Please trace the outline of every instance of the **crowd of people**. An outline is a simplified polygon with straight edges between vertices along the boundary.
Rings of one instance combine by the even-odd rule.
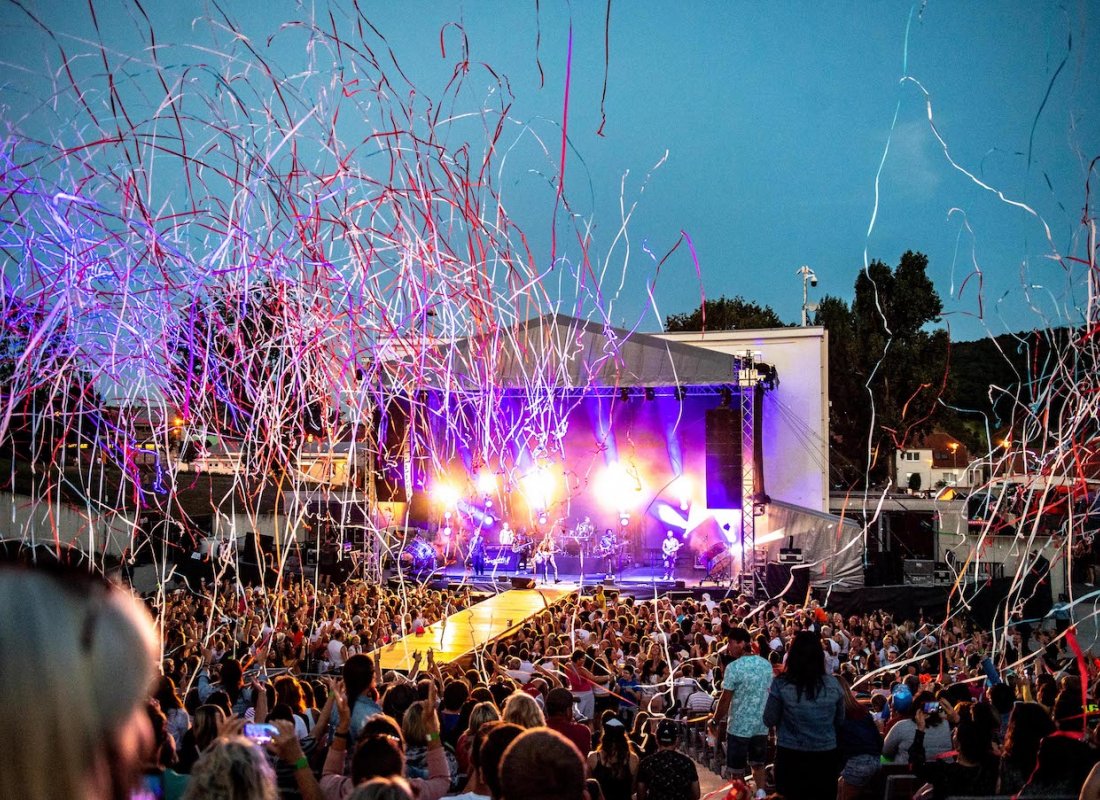
[[[1098,661],[1067,652],[1049,631],[1020,626],[991,635],[957,615],[944,622],[894,619],[888,612],[843,616],[817,604],[756,603],[745,597],[608,597],[601,586],[549,606],[460,665],[437,663],[425,628],[477,599],[469,593],[352,583],[319,589],[303,581],[277,593],[228,584],[164,591],[142,601],[108,582],[9,565],[1,567],[0,676],[5,767],[0,773],[0,796],[95,798],[343,800],[347,798],[653,800],[701,797],[698,763],[685,754],[689,738],[705,732],[704,760],[721,759],[731,797],[840,798],[879,797],[886,779],[905,776],[921,799],[957,796],[1100,797],[1100,742],[1093,739]],[[381,673],[369,652],[405,634],[423,644],[411,674]]]

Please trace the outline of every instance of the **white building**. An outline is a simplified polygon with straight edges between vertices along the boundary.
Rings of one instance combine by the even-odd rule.
[[[974,464],[966,447],[958,440],[945,433],[931,433],[909,448],[898,450],[895,456],[898,489],[903,491],[915,485],[916,491],[927,491],[948,486],[971,487],[983,483],[983,472],[980,464]]]

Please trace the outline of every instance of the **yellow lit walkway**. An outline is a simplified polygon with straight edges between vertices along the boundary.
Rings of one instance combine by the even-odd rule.
[[[575,593],[576,589],[540,588],[530,590],[512,589],[476,604],[428,627],[422,635],[410,634],[376,651],[381,670],[395,670],[405,672],[411,670],[413,656],[418,651],[422,653],[421,668],[426,668],[427,649],[432,648],[435,652],[435,661],[442,666],[461,660],[480,647],[519,628],[524,621],[535,615],[547,606]]]

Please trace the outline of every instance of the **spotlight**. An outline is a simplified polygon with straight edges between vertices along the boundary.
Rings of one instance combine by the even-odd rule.
[[[553,476],[546,470],[538,466],[529,472],[521,478],[525,495],[530,506],[537,509],[545,509],[549,507],[555,488],[555,482]]]
[[[486,495],[490,495],[495,493],[497,489],[497,478],[493,473],[487,470],[483,470],[478,475],[476,485],[479,493]]]
[[[445,508],[450,508],[456,505],[461,498],[461,494],[454,486],[447,484],[438,484],[434,489],[435,499]]]
[[[732,403],[732,390],[728,387],[723,387],[720,392],[721,400],[720,407],[730,407]]]
[[[597,477],[596,492],[608,507],[622,512],[626,510],[637,506],[640,499],[641,484],[637,476],[633,474],[620,462],[613,462]]]
[[[646,401],[650,401],[655,400],[656,396],[655,389],[652,387],[646,387],[644,392]]]
[[[686,397],[686,389],[680,385],[675,388],[675,397],[677,401],[683,401]]]
[[[625,387],[621,387],[619,393],[620,400],[623,402],[629,401],[630,397],[629,390]]]

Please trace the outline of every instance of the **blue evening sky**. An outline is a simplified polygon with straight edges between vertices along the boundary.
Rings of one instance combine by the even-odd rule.
[[[360,2],[365,14],[385,36],[409,80],[430,98],[441,95],[458,49],[457,33],[448,33],[448,60],[440,58],[440,29],[449,21],[464,25],[472,61],[486,62],[508,78],[515,97],[504,145],[520,142],[505,163],[500,184],[506,206],[519,218],[540,261],[547,260],[554,194],[547,182],[557,167],[569,25],[574,37],[568,128],[572,145],[565,176],[565,191],[593,234],[590,257],[607,267],[603,303],[614,323],[655,331],[659,324],[644,287],[654,273],[646,248],[661,257],[685,230],[694,243],[702,273],[701,288],[686,245],[673,254],[653,290],[660,316],[694,309],[702,296],[737,295],[773,306],[787,322],[798,320],[802,294],[796,268],[808,263],[821,279],[818,291],[848,298],[865,253],[894,265],[906,249],[925,251],[955,339],[1079,320],[1086,299],[1083,268],[1065,269],[1048,255],[1086,256],[1080,223],[1088,165],[1100,152],[1098,2],[1002,2],[612,2],[604,137],[597,136],[604,76],[604,3],[543,0],[537,18],[534,2]],[[267,57],[292,74],[303,57],[302,39],[288,34],[265,43],[280,21],[304,13],[288,2],[224,2],[223,6]],[[205,44],[206,28],[192,21],[212,11],[199,0],[147,0],[145,6],[172,59],[197,59],[185,46]],[[0,61],[40,70],[56,56],[17,7],[2,5],[0,25],[8,45]],[[86,3],[25,1],[72,51],[87,51],[95,37]],[[141,50],[133,6],[116,1],[95,3],[104,35],[119,52]],[[1038,218],[1003,200],[951,166],[929,125],[925,97],[914,82],[903,82],[908,24],[908,73],[929,91],[934,121],[957,163],[1011,200],[1031,206],[1050,227],[1051,242]],[[568,264],[578,259],[575,242],[563,241],[551,293],[565,297],[562,311],[573,312]],[[639,205],[629,225],[629,262],[624,241],[614,242],[620,223],[619,199]],[[984,274],[984,320],[977,319],[977,281],[958,291],[976,262]],[[489,79],[475,73],[464,92],[470,106],[485,102]],[[881,174],[877,221],[867,237],[875,201],[875,179],[888,139],[891,145]],[[8,69],[4,105],[30,76]],[[524,122],[540,134],[550,154],[519,133]],[[536,54],[546,74],[540,88]]]

